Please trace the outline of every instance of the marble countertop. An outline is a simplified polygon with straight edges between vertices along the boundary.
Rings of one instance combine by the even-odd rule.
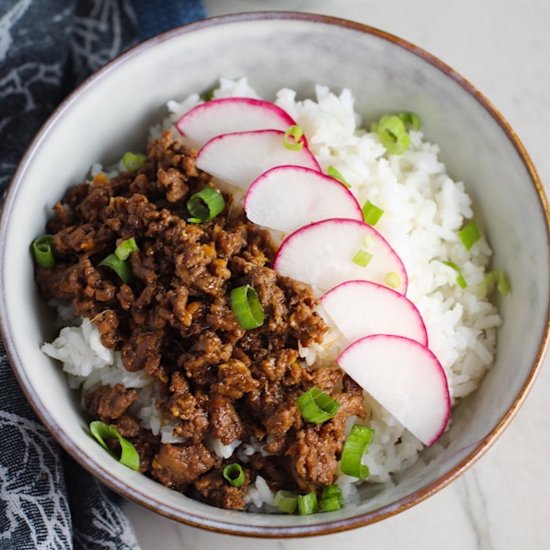
[[[204,0],[210,16],[256,10],[295,10],[321,13],[360,21],[400,36],[430,51],[456,69],[484,93],[512,124],[528,150],[543,180],[550,186],[550,148],[548,134],[550,122],[550,2],[545,0],[283,0]],[[550,414],[546,411],[550,390],[550,367],[548,357],[538,379],[527,400],[510,426],[486,455],[458,480],[426,501],[399,515],[374,525],[349,532],[325,537],[321,540],[337,548],[357,549],[470,550],[541,550],[550,548]],[[260,543],[263,550],[308,550],[318,546],[320,539],[277,541],[262,541],[212,534],[166,520],[130,503],[126,509],[137,531],[143,550],[158,549],[207,550],[222,547],[226,550],[246,550],[256,548]]]

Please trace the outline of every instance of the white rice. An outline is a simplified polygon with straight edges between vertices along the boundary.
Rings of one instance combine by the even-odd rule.
[[[208,442],[210,448],[218,457],[223,458],[230,458],[233,454],[236,449],[241,445],[241,441],[237,439],[230,443],[226,445],[222,444],[222,443],[219,439],[211,437]]]
[[[463,183],[453,181],[438,158],[439,148],[425,139],[421,131],[411,131],[411,146],[403,155],[388,157],[376,134],[361,129],[361,118],[354,110],[354,98],[348,89],[337,95],[324,86],[316,86],[316,99],[297,100],[294,90],[281,89],[275,103],[288,112],[305,131],[312,151],[325,171],[332,164],[345,177],[360,204],[369,199],[385,211],[376,227],[402,258],[409,276],[408,297],[415,303],[422,315],[428,331],[430,349],[436,354],[446,372],[453,403],[474,391],[493,361],[496,341],[496,330],[501,321],[495,306],[475,292],[490,262],[491,250],[483,237],[468,252],[459,239],[457,232],[473,215],[472,205]],[[102,346],[97,329],[85,318],[79,327],[64,327],[55,341],[42,347],[45,353],[62,362],[72,388],[84,383],[84,392],[100,384],[122,384],[139,389],[139,398],[132,410],[140,419],[143,426],[162,437],[163,442],[181,442],[173,433],[176,422],[163,418],[155,405],[157,392],[153,381],[144,375],[125,372],[117,353]],[[367,425],[375,430],[374,440],[363,460],[371,472],[368,482],[391,482],[391,474],[409,467],[417,460],[423,445],[394,418],[367,395],[366,402],[370,415]],[[300,356],[308,366],[332,364],[345,344],[337,329],[332,327],[322,344],[299,349]],[[257,440],[222,445],[219,440],[210,439],[210,447],[219,457],[228,458],[234,454],[245,463],[254,452],[265,452]],[[150,131],[151,137],[156,137],[167,128],[175,132],[173,125],[181,115],[202,101],[196,93],[181,102],[171,101],[167,104],[169,116]],[[248,492],[249,510],[272,511],[273,495],[264,479],[258,476]],[[259,97],[244,78],[236,81],[222,79],[213,97]],[[348,502],[359,500],[355,478],[340,474],[337,482]],[[469,285],[465,290],[456,285],[456,272],[443,263],[448,261],[458,264]],[[101,171],[101,165],[94,165],[92,172]],[[68,320],[70,311],[60,311]]]

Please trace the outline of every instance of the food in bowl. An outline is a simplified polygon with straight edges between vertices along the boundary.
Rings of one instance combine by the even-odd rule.
[[[94,168],[90,180],[70,188],[47,225],[48,234],[35,243],[37,283],[44,297],[57,307],[63,327],[58,337],[42,351],[63,362],[71,387],[80,389],[83,405],[93,418],[91,431],[101,444],[119,454],[122,462],[185,494],[223,508],[304,513],[332,511],[355,500],[359,482],[383,482],[415,462],[423,446],[435,444],[448,425],[451,403],[474,391],[493,360],[499,315],[487,295],[496,282],[504,294],[509,290],[505,276],[497,271],[487,272],[491,251],[476,222],[463,184],[452,181],[437,158],[438,148],[423,138],[418,117],[410,112],[381,117],[370,132],[361,128],[350,91],[336,95],[318,86],[316,100],[297,101],[294,92],[281,89],[274,104],[257,99],[244,80],[222,82],[212,101],[204,102],[195,94],[180,104],[170,101],[171,117],[152,131],[146,155],[127,153],[114,171]]]

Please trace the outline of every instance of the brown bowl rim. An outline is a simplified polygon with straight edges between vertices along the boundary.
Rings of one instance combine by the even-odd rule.
[[[531,160],[518,136],[503,116],[483,94],[455,70],[429,52],[403,39],[374,27],[354,21],[312,13],[285,11],[266,11],[241,13],[208,18],[167,31],[131,48],[109,62],[78,86],[53,112],[31,143],[17,168],[7,193],[0,223],[0,331],[12,369],[27,399],[37,415],[61,446],[84,468],[112,490],[154,512],[181,523],[219,533],[260,538],[286,538],[315,536],[340,532],[372,524],[397,514],[419,503],[448,485],[484,454],[514,417],[527,395],[541,366],[550,335],[550,303],[546,309],[546,324],[535,360],[521,389],[512,404],[486,437],[479,442],[466,458],[439,479],[403,498],[378,510],[360,514],[354,517],[312,525],[268,527],[229,523],[219,520],[206,520],[199,515],[184,513],[126,485],[100,466],[90,461],[87,455],[63,432],[50,415],[47,408],[38,398],[22,367],[6,317],[6,307],[3,283],[5,274],[3,253],[6,245],[6,230],[15,196],[35,151],[46,138],[51,127],[55,125],[65,112],[90,86],[128,60],[148,49],[175,36],[191,33],[207,27],[250,21],[275,20],[297,20],[332,25],[366,33],[396,45],[421,58],[455,81],[481,105],[501,127],[521,158],[538,195],[546,223],[547,243],[550,243],[550,212],[542,183]]]

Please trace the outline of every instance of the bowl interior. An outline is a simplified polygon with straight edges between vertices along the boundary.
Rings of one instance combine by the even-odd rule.
[[[243,534],[312,534],[373,521],[428,495],[434,488],[489,442],[491,434],[507,415],[533,374],[546,337],[549,296],[549,261],[548,228],[543,203],[529,167],[499,121],[460,82],[411,49],[357,25],[330,22],[326,17],[267,15],[223,18],[171,33],[131,51],[104,69],[66,102],[36,140],[15,179],[3,216],[1,269],[4,331],[11,355],[28,394],[50,428],[70,451],[114,488],[163,513],[187,522]],[[220,77],[245,77],[268,100],[281,86],[297,89],[301,97],[312,96],[314,83],[325,84],[337,91],[348,86],[357,97],[357,108],[366,121],[396,110],[415,110],[423,120],[426,135],[441,146],[441,156],[453,178],[464,181],[494,250],[494,265],[508,272],[514,291],[499,304],[505,321],[499,331],[497,359],[478,392],[455,409],[451,429],[417,464],[396,478],[394,484],[365,488],[363,504],[329,514],[300,517],[254,515],[219,510],[191,500],[119,465],[87,437],[77,401],[70,395],[58,366],[40,353],[39,345],[52,335],[51,318],[36,294],[28,245],[43,229],[51,207],[69,185],[82,180],[93,161],[111,162],[126,150],[144,148],[148,126],[163,116],[165,101],[207,89]]]

